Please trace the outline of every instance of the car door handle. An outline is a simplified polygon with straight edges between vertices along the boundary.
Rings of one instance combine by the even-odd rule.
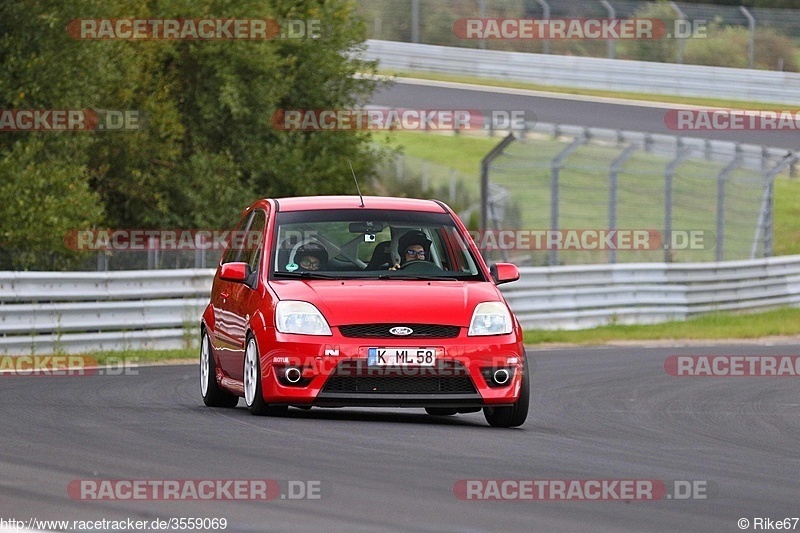
[[[224,291],[220,293],[221,298],[223,299],[227,299],[229,297],[229,293],[226,291]]]

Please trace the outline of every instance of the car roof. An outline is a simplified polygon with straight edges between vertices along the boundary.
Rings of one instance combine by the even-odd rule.
[[[361,200],[359,196],[309,196],[306,197],[275,198],[279,212],[292,211],[318,210],[333,209],[361,209]],[[363,196],[364,208],[369,209],[397,210],[445,213],[444,207],[438,201],[407,198],[371,196]]]

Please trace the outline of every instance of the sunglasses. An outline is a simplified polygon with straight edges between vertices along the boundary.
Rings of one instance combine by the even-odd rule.
[[[319,268],[320,264],[320,262],[306,259],[304,259],[300,261],[300,265],[304,267],[305,268]]]
[[[414,256],[423,257],[425,256],[425,252],[426,251],[422,250],[417,251],[412,249],[408,249],[405,253],[409,256]]]

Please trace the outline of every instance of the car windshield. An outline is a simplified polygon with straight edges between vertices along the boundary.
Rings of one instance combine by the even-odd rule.
[[[472,253],[455,223],[449,214],[420,212],[360,209],[356,210],[301,211],[278,213],[275,238],[276,245],[272,260],[272,275],[276,278],[296,277],[309,278],[397,278],[459,280],[485,280]]]

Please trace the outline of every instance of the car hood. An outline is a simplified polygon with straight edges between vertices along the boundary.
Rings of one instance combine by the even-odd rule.
[[[500,293],[494,284],[487,282],[400,280],[273,280],[269,284],[281,300],[297,300],[311,302],[321,311],[331,326],[376,323],[421,323],[455,325],[468,328],[475,306],[479,303],[489,301],[503,301]]]

